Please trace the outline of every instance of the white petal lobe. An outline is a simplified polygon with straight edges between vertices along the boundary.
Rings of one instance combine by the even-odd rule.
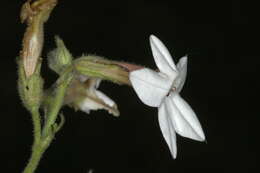
[[[168,100],[167,106],[171,108],[172,113],[171,118],[172,116],[175,125],[175,129],[178,134],[184,137],[199,141],[203,141],[205,140],[205,136],[199,121],[196,115],[192,109],[187,103],[186,101],[181,98],[179,94],[173,94],[168,97],[169,102]]]
[[[177,65],[177,67],[179,74],[175,81],[173,82],[176,84],[174,84],[177,89],[177,92],[180,92],[182,89],[186,80],[187,70],[187,56],[183,56],[185,57],[182,57],[179,61]]]
[[[106,104],[111,107],[113,107],[115,104],[115,102],[103,93],[101,91],[97,90],[95,92],[98,98],[100,99]]]
[[[138,70],[137,70],[130,73],[129,78],[133,87],[141,101],[145,104],[152,107],[158,107],[161,103],[164,98],[168,93],[170,90],[172,83],[171,79],[170,81],[166,76],[164,76],[161,74],[146,68]]]
[[[79,105],[80,110],[88,114],[89,114],[91,110],[95,110],[102,109],[102,106],[99,104],[88,98],[85,98]]]
[[[156,37],[157,36],[151,35],[150,38],[150,43],[154,45],[160,52],[164,57],[172,68],[175,70],[177,70],[174,62],[170,53],[169,52],[169,51],[166,46],[162,43],[163,42]]]
[[[177,70],[175,65],[169,52],[167,49],[160,40],[156,37],[152,35],[151,37],[150,35],[150,43],[154,59],[156,64],[160,71],[168,75],[168,76],[172,76],[172,73]]]
[[[174,129],[174,125],[169,118],[169,113],[165,104],[164,103],[160,106],[159,111],[159,117],[158,115],[159,120],[159,124],[164,138],[170,150],[171,154],[174,159],[177,157],[177,152],[176,135]]]

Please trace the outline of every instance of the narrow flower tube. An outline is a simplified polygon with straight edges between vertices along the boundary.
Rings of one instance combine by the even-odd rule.
[[[55,37],[56,45],[57,47],[53,50],[48,53],[48,62],[49,68],[56,72],[56,73],[61,75],[62,74],[64,69],[68,66],[71,65],[73,58],[71,54],[67,48],[62,40],[62,39],[57,36]]]
[[[107,60],[100,57],[94,56],[85,56],[75,60],[74,63],[75,70],[80,74],[89,77],[98,78],[111,81],[115,83],[122,84],[130,85],[129,78],[129,74],[128,70],[117,64],[112,61]]]

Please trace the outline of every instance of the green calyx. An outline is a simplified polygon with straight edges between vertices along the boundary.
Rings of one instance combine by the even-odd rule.
[[[66,47],[63,41],[57,36],[55,38],[57,48],[48,53],[48,64],[50,68],[51,69],[56,72],[56,73],[61,74],[64,69],[70,65],[71,65],[72,59],[73,59],[72,56],[69,51]]]
[[[129,78],[129,72],[123,68],[113,62],[97,56],[91,55],[87,56],[82,56],[82,57],[75,60],[73,64],[76,71],[77,72],[82,75],[95,78],[99,78],[105,80],[111,81],[118,84],[123,84],[130,85]]]
[[[27,110],[31,111],[38,110],[41,104],[43,95],[43,80],[41,76],[40,75],[41,64],[41,60],[38,61],[35,72],[29,77],[26,77],[25,71],[24,71],[22,59],[19,56],[18,59],[18,90],[22,101]]]

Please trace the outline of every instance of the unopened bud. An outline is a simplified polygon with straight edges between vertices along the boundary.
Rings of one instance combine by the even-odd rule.
[[[59,74],[61,73],[63,69],[69,65],[71,65],[72,60],[72,56],[66,47],[63,41],[57,36],[56,35],[55,39],[57,47],[57,48],[51,51],[48,55],[48,63],[50,68],[54,71]]]

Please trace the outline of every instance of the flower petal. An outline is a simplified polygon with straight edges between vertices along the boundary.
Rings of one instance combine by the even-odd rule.
[[[178,94],[182,89],[186,80],[187,70],[187,60],[188,62],[187,56],[183,56],[185,57],[182,57],[179,61],[177,65],[177,67],[179,74],[177,78],[176,78],[174,82],[174,85],[177,89]]]
[[[98,110],[103,109],[108,111],[109,113],[114,115],[115,116],[119,116],[119,111],[118,111],[116,103],[108,97],[103,93],[101,91],[95,90],[93,93],[92,91],[90,92],[92,93],[88,92],[87,95],[84,100],[82,100],[79,104],[79,109],[89,114],[91,110]]]
[[[159,124],[164,138],[169,148],[173,158],[175,159],[177,155],[177,151],[176,136],[174,129],[174,125],[170,119],[169,118],[170,115],[165,104],[166,103],[162,103],[159,109],[159,113],[158,114]]]
[[[119,111],[118,111],[116,103],[102,92],[98,90],[97,89],[101,81],[102,80],[94,78],[90,78],[86,80],[83,85],[85,88],[84,99],[77,104],[79,104],[78,107],[83,111],[87,113],[88,113],[92,110],[96,110],[103,109],[108,111],[109,113],[114,115],[115,116],[119,116]]]
[[[177,69],[168,50],[162,42],[156,37],[152,35],[150,37],[150,43],[154,59],[156,64],[160,71],[170,76],[172,75],[173,71],[177,71]]]
[[[111,107],[113,107],[115,104],[115,102],[103,93],[101,91],[97,90],[95,90],[95,92],[98,98],[100,99],[106,104]]]
[[[179,135],[195,140],[199,141],[203,141],[205,140],[205,136],[199,121],[196,115],[192,109],[185,100],[182,99],[179,94],[172,93],[168,98],[167,96],[167,107],[170,109],[171,113],[171,117],[173,121],[175,129],[175,130]]]
[[[88,114],[90,113],[90,110],[95,110],[102,109],[102,106],[93,100],[87,97],[82,101],[80,102],[79,106],[80,110]]]
[[[147,68],[142,68],[144,69],[136,70],[130,73],[129,78],[132,85],[138,96],[143,103],[149,106],[154,107],[158,107],[161,103],[165,96],[169,93],[172,83],[172,81],[162,74],[154,71]]]

